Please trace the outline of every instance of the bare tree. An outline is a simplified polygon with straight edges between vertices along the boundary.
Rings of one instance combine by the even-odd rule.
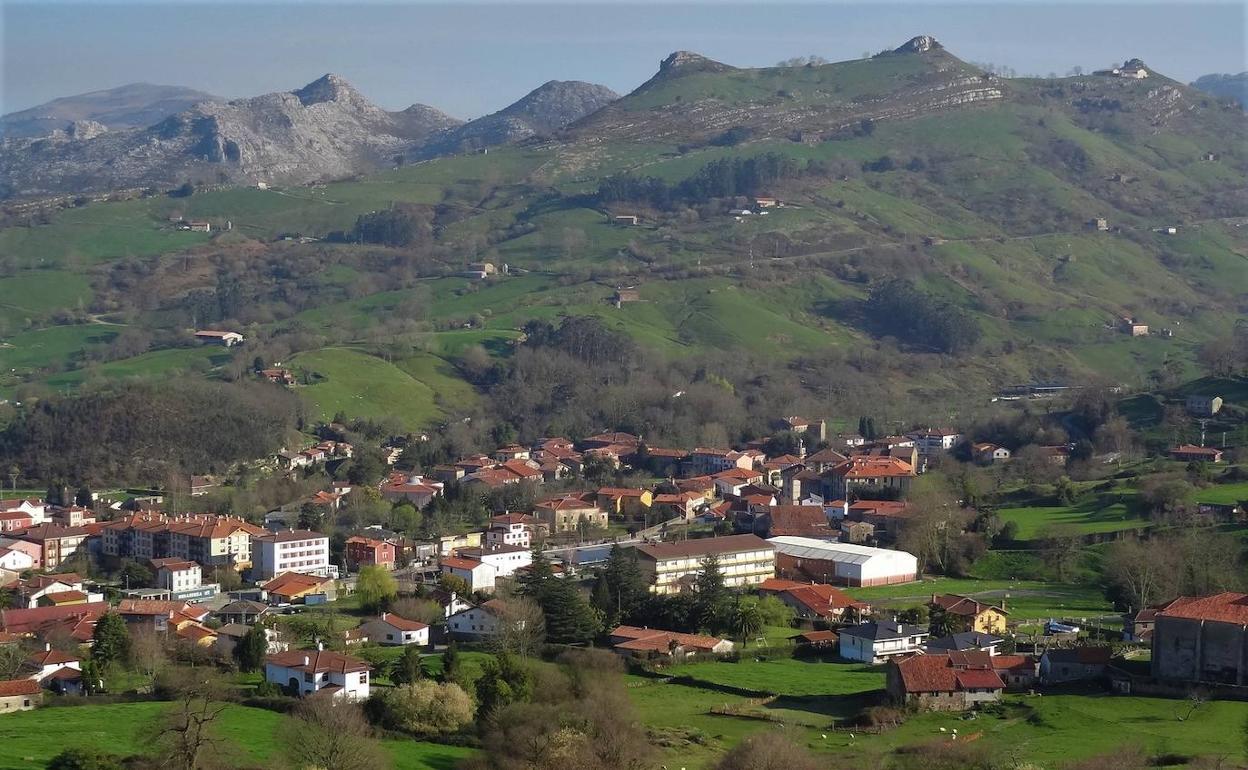
[[[128,662],[133,669],[153,678],[168,665],[168,656],[164,637],[149,629],[141,628],[131,633],[128,651]]]
[[[545,619],[541,608],[530,598],[515,596],[502,601],[502,608],[498,614],[497,631],[491,643],[500,651],[509,652],[525,658],[535,655],[545,636]]]
[[[383,770],[391,766],[390,758],[373,737],[371,729],[360,707],[344,699],[326,695],[317,695],[302,700],[279,729],[278,739],[287,759],[297,767],[314,767],[323,770]]]
[[[820,762],[809,752],[781,733],[774,731],[765,731],[747,738],[732,749],[715,765],[715,770],[819,770],[827,765]]]
[[[154,731],[150,739],[155,748],[163,767],[179,770],[198,770],[202,768],[228,765],[221,755],[226,743],[217,735],[216,724],[228,706],[229,688],[216,670],[209,667],[169,669],[164,674],[156,687],[173,696],[173,700],[163,719],[153,725]]]

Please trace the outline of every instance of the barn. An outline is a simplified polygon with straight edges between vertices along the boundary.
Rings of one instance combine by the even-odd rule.
[[[833,542],[804,537],[780,536],[767,540],[776,548],[776,568],[778,576],[793,580],[860,586],[887,585],[914,581],[918,575],[917,558],[908,552],[863,546],[849,543]]]

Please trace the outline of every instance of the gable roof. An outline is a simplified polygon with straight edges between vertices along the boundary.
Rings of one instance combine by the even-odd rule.
[[[263,591],[281,596],[293,596],[309,592],[318,588],[326,583],[331,582],[329,578],[292,572],[286,572],[277,576],[262,586]]]
[[[929,640],[926,645],[926,649],[930,652],[955,651],[972,651],[1001,644],[1004,640],[1000,637],[995,635],[981,632],[970,631],[957,633],[947,636]]]
[[[984,653],[963,653],[950,655],[917,655],[893,662],[898,672],[905,691],[910,694],[921,693],[944,693],[970,689],[1004,689],[1004,683],[991,665],[991,657]]]
[[[376,620],[380,622],[385,623],[401,631],[418,631],[429,627],[427,624],[409,619],[390,613],[383,612]]]
[[[0,681],[0,697],[9,697],[33,695],[39,694],[41,690],[39,682],[33,679],[18,679],[14,680],[6,680]]]
[[[840,629],[840,635],[845,636],[851,636],[868,639],[874,641],[898,639],[914,636],[928,636],[928,630],[920,626],[908,625],[891,620],[874,621]]]
[[[826,534],[832,532],[827,517],[822,506],[790,505],[773,505],[768,508],[767,513],[770,519],[769,534],[773,536],[809,536],[822,533]]]
[[[371,670],[369,664],[362,660],[344,654],[321,650],[295,650],[270,655],[265,658],[266,663],[311,673],[351,673]]]
[[[46,624],[73,619],[89,618],[95,620],[110,608],[107,602],[94,602],[94,603],[40,607],[28,609],[8,609],[0,610],[0,624],[4,631],[17,634],[26,633],[34,633]]]
[[[965,617],[974,617],[986,611],[992,610],[1004,615],[1009,615],[1002,607],[980,602],[972,598],[960,595],[949,594],[933,595],[931,604],[938,606],[948,613]]]
[[[832,472],[838,476],[855,479],[914,476],[915,472],[910,464],[898,458],[889,456],[863,455],[856,455],[835,466]]]
[[[774,547],[766,541],[752,534],[745,534],[689,540],[670,543],[643,544],[634,547],[639,554],[656,560],[693,557],[701,557],[717,554],[735,553],[745,551],[774,551]]]
[[[622,638],[626,640],[613,644],[617,649],[660,652],[666,653],[670,651],[673,642],[684,648],[711,651],[723,642],[723,639],[708,636],[621,625],[612,630],[610,634],[612,638]]]
[[[1156,618],[1179,618],[1248,625],[1248,593],[1224,592],[1215,595],[1200,597],[1178,597],[1156,613]]]

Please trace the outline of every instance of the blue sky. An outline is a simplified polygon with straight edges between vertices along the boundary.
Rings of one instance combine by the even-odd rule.
[[[329,71],[343,75],[378,105],[395,110],[420,101],[466,119],[496,110],[549,79],[589,80],[625,93],[650,76],[666,53],[686,48],[738,66],[767,66],[787,57],[814,54],[837,61],[895,46],[916,34],[933,34],[962,59],[1009,65],[1020,73],[1064,73],[1076,64],[1091,70],[1136,55],[1161,72],[1186,82],[1204,73],[1245,70],[1245,3],[1045,3],[1024,1],[988,3],[894,2],[854,3],[698,2],[683,4],[599,1],[542,5],[522,2],[263,3],[259,4],[173,0],[145,3],[0,2],[2,65],[0,112],[22,109],[59,96],[140,81],[191,86],[230,98],[298,87]]]

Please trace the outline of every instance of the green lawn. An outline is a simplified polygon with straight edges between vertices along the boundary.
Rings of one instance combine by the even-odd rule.
[[[123,327],[107,324],[84,324],[78,325],[54,326],[42,329],[23,332],[7,338],[0,350],[0,370],[17,369],[19,374],[55,365],[65,366],[78,354],[90,347],[104,345],[113,339]]]
[[[1198,502],[1218,504],[1233,504],[1248,500],[1248,482],[1240,482],[1238,483],[1222,484],[1199,490],[1196,497]]]
[[[140,702],[41,709],[5,715],[0,721],[0,770],[27,770],[44,767],[48,760],[65,748],[88,747],[122,755],[144,753],[144,730],[154,724],[168,704],[155,702]],[[220,753],[240,765],[269,766],[275,753],[274,736],[282,716],[276,712],[234,705],[225,711],[220,723],[220,734],[226,743]],[[456,763],[471,754],[472,750],[418,741],[388,740],[383,743],[393,757],[397,770],[452,770]]]
[[[1054,526],[1072,528],[1080,534],[1093,534],[1146,528],[1150,521],[1133,514],[1124,503],[1117,503],[1103,506],[1091,501],[1070,506],[1046,506],[1003,508],[996,510],[1002,522],[1014,522],[1018,527],[1017,540],[1032,540],[1043,535],[1045,529]]]

